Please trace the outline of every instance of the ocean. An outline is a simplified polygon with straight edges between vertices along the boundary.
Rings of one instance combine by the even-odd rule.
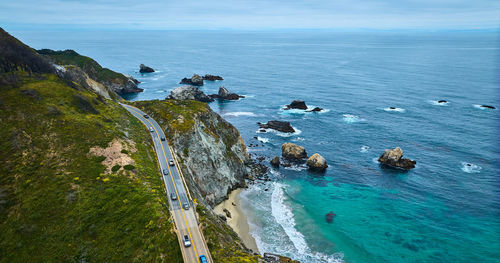
[[[269,159],[281,153],[281,143],[292,142],[305,147],[308,154],[320,153],[330,165],[324,174],[311,173],[302,165],[269,170],[273,181],[254,183],[240,195],[247,214],[251,231],[261,252],[273,252],[289,256],[304,263],[315,262],[500,262],[500,188],[499,111],[478,107],[481,103],[500,107],[499,40],[495,32],[348,32],[283,30],[279,31],[94,31],[65,32],[11,31],[13,35],[34,48],[71,49],[95,59],[103,66],[136,77],[145,91],[128,99],[135,100],[164,99],[183,77],[190,77],[193,73],[222,75],[225,80],[207,83],[201,89],[208,94],[217,93],[219,85],[246,97],[237,101],[213,102],[210,106],[239,129],[246,144],[258,144],[248,149],[251,154]],[[402,147],[406,157],[417,161],[416,168],[408,172],[382,169],[376,161],[386,148]],[[296,130],[295,134],[259,133],[257,123],[275,119],[289,121]],[[308,106],[325,108],[321,113],[311,113],[299,110],[286,111],[281,108],[295,99],[304,100]],[[137,71],[141,63],[154,67],[155,73],[142,75]],[[324,216],[331,211],[337,215],[329,224]],[[440,105],[437,100],[448,100]]]

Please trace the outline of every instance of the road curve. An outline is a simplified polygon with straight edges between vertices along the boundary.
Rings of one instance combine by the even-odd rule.
[[[194,209],[192,200],[189,200],[181,180],[176,162],[171,166],[168,161],[173,160],[172,152],[166,140],[161,139],[166,138],[164,132],[156,121],[150,117],[145,118],[146,113],[130,105],[119,103],[135,117],[143,123],[151,134],[160,168],[160,173],[163,179],[167,197],[172,215],[177,231],[179,243],[183,257],[185,263],[198,263],[200,255],[205,255],[209,263],[211,258],[209,254],[208,247],[198,227],[198,223]],[[193,245],[185,248],[183,239],[187,235]],[[189,209],[183,209],[183,205],[187,203],[189,205]],[[175,195],[176,200],[172,200],[171,195]]]

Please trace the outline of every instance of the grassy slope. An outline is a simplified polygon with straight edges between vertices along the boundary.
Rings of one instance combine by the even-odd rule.
[[[200,118],[210,110],[209,106],[205,103],[189,100],[185,101],[171,100],[155,100],[151,101],[136,101],[133,104],[148,113],[166,128],[166,133],[167,139],[171,140],[173,134],[188,133],[194,128],[195,123],[194,118]],[[257,262],[257,257],[250,254],[244,249],[241,241],[235,232],[229,226],[213,216],[213,214],[207,212],[203,205],[197,205],[197,211],[200,216],[200,221],[204,226],[203,231],[207,241],[210,251],[215,262],[227,263],[248,262]],[[233,127],[224,127],[223,125],[230,125],[228,122],[220,123],[221,127],[210,126],[207,132],[217,138],[215,129],[228,129]],[[227,145],[233,145],[236,139],[234,138],[222,138]]]
[[[89,57],[81,55],[74,51],[73,50],[55,51],[47,49],[43,49],[37,51],[37,52],[50,58],[54,60],[56,64],[63,65],[75,65],[79,67],[83,70],[92,78],[100,82],[115,82],[124,85],[129,79],[122,74],[111,70],[107,68],[102,68],[96,61]]]
[[[53,74],[48,74],[33,76],[23,72],[15,72],[17,84],[12,86],[0,85],[0,180],[0,262],[71,262],[84,260],[88,262],[182,262],[176,236],[170,231],[172,227],[162,185],[154,158],[149,135],[140,123],[114,102],[106,101],[87,91],[70,88]],[[102,158],[87,154],[92,146],[106,147],[114,138],[127,139],[126,133],[136,144],[137,152],[132,154],[137,170],[124,172],[122,168],[118,174],[104,175],[105,167],[101,164]]]

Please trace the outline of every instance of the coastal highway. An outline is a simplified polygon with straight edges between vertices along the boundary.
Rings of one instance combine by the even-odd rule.
[[[146,126],[148,130],[151,134],[160,168],[160,172],[163,178],[167,197],[169,201],[170,209],[177,231],[179,243],[183,257],[185,263],[195,263],[200,262],[199,257],[204,254],[207,259],[207,262],[211,262],[208,248],[199,228],[192,201],[188,197],[180,176],[178,164],[174,160],[174,165],[170,167],[169,163],[173,158],[170,148],[166,140],[162,141],[161,138],[166,138],[164,132],[156,121],[150,117],[145,119],[145,113],[135,107],[119,103]],[[189,248],[184,246],[183,238],[186,234],[189,238],[192,244]],[[183,206],[185,203],[189,204],[189,208],[184,210]],[[171,195],[176,195],[176,200],[172,200]],[[168,174],[163,173],[164,170],[168,171]]]

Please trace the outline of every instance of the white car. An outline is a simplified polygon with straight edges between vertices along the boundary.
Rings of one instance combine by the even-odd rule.
[[[149,131],[152,132],[154,132],[154,129],[151,127],[149,127]]]
[[[190,241],[188,235],[184,235],[184,240],[183,238],[184,246],[187,247],[191,246],[191,242]]]
[[[170,160],[169,163],[170,166],[174,166],[174,161],[172,160]]]

